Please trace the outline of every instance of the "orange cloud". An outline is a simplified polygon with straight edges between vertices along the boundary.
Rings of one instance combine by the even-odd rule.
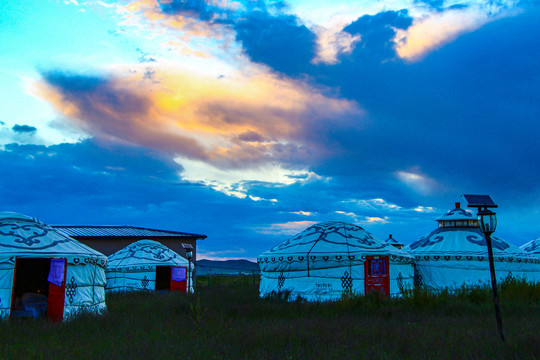
[[[311,141],[309,134],[314,124],[324,121],[361,116],[362,112],[356,103],[327,96],[320,91],[309,87],[306,83],[286,79],[258,71],[249,74],[233,73],[223,79],[215,77],[166,69],[155,69],[152,74],[152,81],[144,78],[143,71],[101,81],[93,87],[73,90],[68,84],[82,80],[66,75],[56,82],[49,79],[36,87],[36,92],[50,103],[74,125],[92,136],[154,148],[178,157],[205,161],[221,168],[242,168],[275,161],[282,163],[306,163],[309,157],[320,153],[316,144]]]
[[[119,23],[119,25],[139,30],[142,36],[155,38],[163,40],[163,45],[169,47],[173,46],[173,50],[179,51],[184,54],[188,52],[197,56],[208,56],[212,50],[203,45],[198,45],[200,49],[193,49],[192,39],[197,37],[199,42],[218,41],[222,42],[225,46],[234,40],[234,36],[228,27],[219,22],[209,21],[201,21],[187,13],[164,13],[157,0],[137,0],[124,5],[115,5],[116,12],[120,15],[122,19]],[[209,5],[231,10],[238,8],[238,4],[235,2],[211,1]],[[167,5],[167,1],[162,1],[161,5]],[[218,13],[215,16],[219,17]]]
[[[433,13],[414,21],[413,25],[406,30],[398,30],[395,38],[397,54],[402,58],[412,61],[420,59],[427,53],[448,43],[454,40],[461,34],[475,30],[491,20],[485,12],[477,10],[473,8],[465,8],[467,9],[451,10]]]

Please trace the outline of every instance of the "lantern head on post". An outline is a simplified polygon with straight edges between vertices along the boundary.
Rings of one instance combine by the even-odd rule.
[[[193,246],[190,244],[188,244],[182,243],[182,246],[185,250],[188,261],[191,260],[193,253]]]
[[[491,234],[496,231],[497,223],[496,213],[486,208],[481,211],[479,207],[477,217],[478,215],[478,221],[480,229],[483,233],[487,234]]]

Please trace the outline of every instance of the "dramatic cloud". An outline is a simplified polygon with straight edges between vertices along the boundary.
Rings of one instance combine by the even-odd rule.
[[[202,233],[210,236],[200,244],[207,257],[253,257],[311,224],[327,220],[355,222],[384,240],[390,234],[408,244],[435,228],[434,219],[453,207],[463,193],[489,193],[499,205],[499,236],[517,244],[536,238],[540,229],[534,217],[538,214],[540,145],[535,136],[540,132],[540,14],[533,2],[421,0],[357,3],[324,3],[322,14],[299,12],[298,4],[260,1],[149,0],[86,2],[76,6],[91,16],[96,8],[107,21],[102,36],[93,43],[91,61],[81,60],[89,54],[71,53],[63,36],[53,48],[47,43],[31,61],[31,70],[0,57],[7,64],[0,81],[24,82],[45,108],[18,118],[19,112],[2,112],[0,163],[9,173],[2,179],[1,193],[4,206],[55,223],[117,223]],[[51,126],[71,131],[73,144],[39,140]],[[89,37],[101,22],[86,23]],[[20,32],[12,31],[6,42],[16,38]],[[18,37],[20,44],[40,45]],[[25,110],[26,101],[10,108]]]
[[[226,79],[218,79],[156,70],[156,78],[161,79],[157,85],[137,77],[110,78],[51,72],[43,74],[45,85],[41,90],[43,96],[53,103],[64,115],[85,131],[95,136],[147,146],[178,156],[210,162],[219,167],[236,168],[273,161],[285,163],[301,163],[317,157],[319,153],[311,139],[311,129],[320,122],[333,121],[337,124],[344,118],[361,116],[362,112],[354,102],[329,97],[301,82],[289,81],[263,73],[257,73],[248,77],[238,74]]]
[[[283,79],[263,72],[252,73],[247,76],[239,73],[223,78],[212,78],[199,75],[167,71],[156,68],[154,78],[157,82],[135,76],[113,77],[84,76],[58,72],[43,73],[44,83],[38,85],[40,94],[56,106],[63,115],[87,134],[111,141],[141,145],[167,153],[184,165],[186,179],[211,184],[214,188],[238,195],[238,186],[224,179],[245,180],[274,182],[288,184],[316,175],[305,169],[307,165],[331,156],[335,149],[321,146],[324,135],[317,132],[320,127],[329,122],[337,126],[347,126],[348,119],[361,117],[364,113],[354,102],[332,98],[302,82]]]
[[[525,192],[538,187],[531,180],[540,172],[528,165],[530,153],[540,153],[531,135],[538,126],[534,120],[538,113],[539,90],[531,85],[539,83],[539,74],[533,59],[539,59],[539,42],[535,41],[540,31],[533,13],[495,21],[474,32],[460,38],[415,64],[407,64],[398,60],[382,62],[373,60],[389,56],[391,45],[387,42],[393,35],[391,30],[386,31],[386,17],[378,16],[375,21],[360,22],[378,24],[371,33],[378,34],[380,44],[368,48],[356,47],[350,59],[332,67],[319,70],[315,77],[330,86],[341,86],[342,95],[354,99],[366,109],[369,119],[361,132],[334,133],[332,138],[349,150],[345,156],[351,161],[361,159],[363,172],[372,172],[380,177],[381,171],[395,173],[406,186],[423,183],[423,190],[437,189],[437,193],[453,193],[472,188],[506,194],[508,185]],[[316,168],[317,173],[335,177],[340,172],[334,167]],[[528,146],[511,147],[513,142],[521,142]],[[406,169],[422,169],[420,175]],[[346,167],[347,159],[338,163]],[[381,181],[389,182],[388,178],[381,177]],[[431,179],[426,182],[420,178]]]

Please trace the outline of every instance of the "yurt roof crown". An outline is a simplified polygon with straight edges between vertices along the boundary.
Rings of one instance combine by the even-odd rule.
[[[395,238],[394,239],[392,234],[389,234],[389,238],[386,241],[386,243],[391,245],[399,249],[403,248],[404,244],[398,241]]]
[[[456,208],[435,220],[438,222],[440,228],[468,227],[478,228],[478,221],[474,215],[470,212],[464,209],[462,209],[459,202],[454,203]]]

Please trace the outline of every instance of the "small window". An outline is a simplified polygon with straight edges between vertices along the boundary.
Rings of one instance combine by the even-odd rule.
[[[387,272],[385,259],[373,259],[369,261],[368,268],[368,275],[373,276],[383,276],[387,275]]]

